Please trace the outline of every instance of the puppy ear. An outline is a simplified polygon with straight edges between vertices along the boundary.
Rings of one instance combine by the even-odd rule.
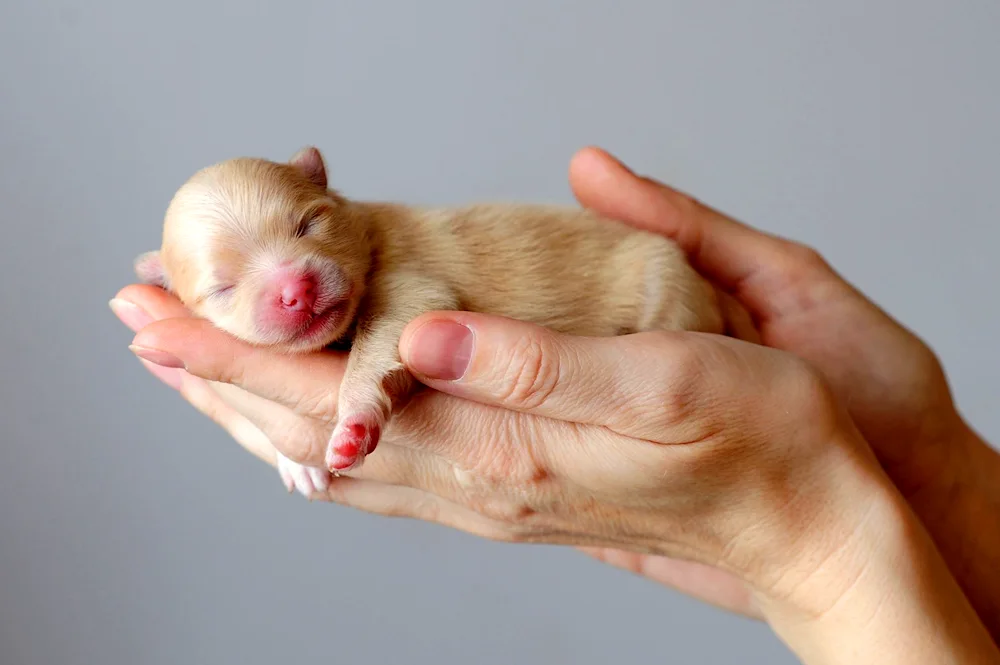
[[[146,284],[168,289],[168,282],[160,256],[160,252],[157,250],[143,253],[136,258],[134,262],[134,266],[135,272],[140,281]]]
[[[326,168],[322,155],[317,148],[310,146],[299,151],[290,159],[289,163],[302,171],[305,176],[314,184],[324,189],[328,189],[328,182]]]

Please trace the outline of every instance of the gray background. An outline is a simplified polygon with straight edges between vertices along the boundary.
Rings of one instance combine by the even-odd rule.
[[[494,544],[426,524],[389,520],[286,496],[277,477],[145,372],[126,348],[130,336],[105,303],[130,278],[132,257],[156,245],[162,213],[173,190],[198,167],[240,153],[284,159],[304,143],[316,143],[328,154],[334,184],[352,196],[443,203],[495,198],[571,202],[565,168],[574,150],[591,142],[753,224],[815,244],[853,281],[926,337],[945,360],[963,410],[980,431],[1000,441],[995,342],[999,337],[996,197],[1000,140],[1000,6],[993,0],[938,2],[849,0],[728,2],[438,1],[295,2],[6,0],[0,7],[0,366],[0,506],[0,663],[7,665],[330,662],[497,663],[791,663],[794,659],[763,626],[724,614],[563,549]]]

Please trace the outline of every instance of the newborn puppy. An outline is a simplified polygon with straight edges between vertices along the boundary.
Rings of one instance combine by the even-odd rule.
[[[715,290],[691,268],[682,252],[672,241],[575,208],[532,205],[479,205],[451,208],[417,208],[398,204],[352,201],[329,188],[323,156],[310,146],[285,163],[249,158],[232,159],[199,171],[178,190],[166,211],[161,249],[136,258],[138,277],[173,292],[192,312],[247,343],[293,353],[317,351],[335,342],[350,342],[349,359],[340,389],[337,422],[326,451],[326,469],[306,468],[279,455],[279,471],[290,492],[294,486],[304,494],[327,489],[332,474],[358,466],[375,447],[397,406],[417,385],[401,363],[397,345],[404,327],[420,314],[434,310],[461,310],[495,314],[536,323],[566,334],[608,336],[655,330],[685,330],[722,333],[724,325]]]

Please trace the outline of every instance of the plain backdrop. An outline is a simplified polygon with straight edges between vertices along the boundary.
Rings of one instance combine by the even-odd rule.
[[[309,142],[326,151],[334,185],[352,196],[437,204],[493,199],[572,203],[565,172],[574,150],[592,143],[746,221],[819,247],[841,272],[930,342],[944,360],[963,411],[980,432],[1000,442],[997,283],[1000,80],[1000,6],[994,0],[658,1],[509,0],[267,1],[5,0],[0,6],[0,567],[0,661],[2,665],[272,663],[793,663],[793,657],[764,626],[722,613],[563,548],[494,544],[436,526],[379,517],[286,495],[275,472],[252,457],[143,369],[127,348],[132,335],[110,313],[106,301],[132,279],[131,259],[157,245],[163,211],[174,190],[199,167],[246,154],[282,160]]]

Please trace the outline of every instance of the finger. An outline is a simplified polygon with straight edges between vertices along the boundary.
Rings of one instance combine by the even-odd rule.
[[[142,360],[147,369],[178,390],[189,403],[224,429],[242,446],[272,466],[278,466],[275,451],[302,465],[321,466],[331,425],[301,415],[282,405],[268,400],[229,383],[211,382],[178,369],[164,367]],[[463,494],[454,465],[440,456],[442,452],[467,466],[471,465],[467,443],[470,424],[475,424],[477,416],[470,417],[461,407],[469,403],[445,397],[451,402],[450,407],[437,404],[425,410],[423,421],[431,413],[437,414],[431,427],[422,429],[419,436],[413,436],[414,412],[409,412],[409,428],[406,418],[401,419],[410,433],[407,439],[410,445],[404,448],[392,445],[393,427],[387,431],[386,444],[370,456],[363,467],[347,474],[389,485],[398,485],[436,492],[460,500]],[[142,285],[124,288],[116,297],[112,308],[134,330],[142,330],[158,317],[189,318],[189,314],[175,298],[161,289]],[[282,480],[287,486],[294,483],[287,470],[282,472]]]
[[[412,431],[413,419],[402,419],[402,425],[387,429],[384,451],[380,448],[368,457],[364,465],[344,475],[423,489],[454,498],[461,494],[456,485],[455,465],[451,461],[468,462],[469,447],[466,439],[459,443],[446,434],[460,430],[464,438],[468,430],[469,416],[461,410],[444,408],[443,412],[451,414],[450,422],[438,422],[438,431],[423,431],[435,444],[415,444]],[[304,467],[289,472],[299,474],[294,480],[299,484],[312,482],[302,474],[313,474],[313,468],[325,470],[324,457],[332,426],[299,415],[279,405],[261,398],[229,384],[210,383],[210,388],[230,406],[258,429],[281,455]],[[392,442],[400,437],[400,430],[407,431],[405,439],[412,444],[407,447],[397,446]],[[470,403],[452,399],[462,405]],[[448,456],[447,460],[441,457],[442,452]]]
[[[334,479],[325,492],[316,494],[314,498],[385,516],[405,517],[438,523],[467,533],[495,540],[510,540],[518,534],[509,527],[422,487],[431,488],[460,500],[463,496],[453,467],[443,459],[419,450],[402,448],[386,443],[368,458],[361,469],[350,473],[361,477],[342,476]],[[181,370],[170,369],[142,361],[154,374],[165,373],[186,400],[230,434],[239,444],[266,463],[277,467],[276,448],[264,433],[249,420],[227,404],[205,380],[188,375]],[[293,483],[291,477],[281,477],[286,486]],[[314,464],[323,461],[320,451]]]
[[[750,618],[763,619],[762,614],[755,605],[746,584],[730,573],[700,563],[661,556],[644,554],[609,548],[582,547],[577,549],[597,560],[652,580],[725,610],[741,614]]]
[[[228,384],[209,383],[196,377],[187,377],[188,384],[182,391],[193,405],[227,430],[245,447],[258,450],[265,449],[274,450],[299,465],[324,469],[323,463],[326,441],[331,428]],[[423,431],[422,435],[436,441],[447,439],[447,446],[440,443],[400,447],[392,442],[393,437],[399,438],[398,429],[408,430],[407,441],[413,441],[412,413],[408,424],[404,418],[403,427],[389,427],[384,445],[366,459],[366,464],[343,475],[421,489],[453,498],[462,496],[453,463],[449,459],[467,460],[465,455],[455,455],[456,451],[468,449],[446,433],[460,431],[463,437],[468,430],[469,418],[459,413],[450,420],[466,426],[449,429],[446,423],[438,421],[438,432]],[[282,469],[282,465],[277,465],[286,485],[292,480],[300,487],[312,481],[304,475],[310,473],[311,468]],[[439,455],[443,452],[450,455],[448,460]],[[455,409],[444,408],[445,412],[455,413]],[[451,398],[454,403],[468,404]]]
[[[750,314],[742,304],[731,295],[723,291],[716,289],[726,328],[725,334],[734,338],[757,344],[761,343],[760,334],[755,325]]]
[[[540,515],[562,511],[565,498],[552,479],[572,478],[573,485],[584,489],[593,500],[605,496],[620,504],[622,486],[630,486],[632,495],[640,504],[662,491],[664,462],[662,447],[653,443],[653,436],[640,440],[614,432],[612,427],[589,427],[577,423],[533,416],[428,390],[415,396],[408,407],[397,416],[386,436],[390,442],[383,457],[378,450],[371,459],[377,464],[385,464],[389,471],[373,470],[374,477],[384,479],[383,473],[400,473],[397,468],[422,470],[412,477],[395,477],[393,481],[406,484],[432,482],[419,486],[484,512],[497,511],[506,516],[523,514],[519,507],[525,507]],[[395,458],[399,451],[413,451],[414,457]],[[506,507],[499,500],[508,500]]]
[[[199,411],[225,430],[242,446],[264,462],[275,466],[275,449],[263,431],[214,391],[209,383],[198,377],[191,376],[182,369],[164,367],[140,358],[144,367],[167,385],[180,393],[182,397]],[[137,332],[159,318],[190,315],[177,299],[162,289],[145,285],[132,285],[121,290],[110,303],[112,310],[130,329]]]
[[[565,490],[546,480],[571,474],[574,480],[585,483],[590,497],[599,503],[609,488],[611,500],[621,495],[621,477],[635,478],[635,469],[623,470],[621,464],[608,465],[618,452],[613,445],[602,445],[602,440],[615,435],[598,433],[590,438],[575,437],[571,424],[506,413],[522,420],[549,423],[554,439],[583,444],[575,447],[575,455],[565,455],[555,464],[538,466],[541,458],[533,454],[537,439],[529,435],[526,439],[494,438],[486,428],[467,436],[461,430],[446,434],[447,443],[431,443],[433,449],[446,448],[456,452],[471,448],[475,451],[459,458],[468,458],[464,466],[425,451],[427,441],[406,445],[384,444],[359,468],[346,472],[350,477],[371,480],[390,486],[413,488],[438,497],[492,524],[502,525],[505,532],[521,540],[534,539],[555,543],[560,536],[575,544],[595,542],[587,536],[589,528],[577,528],[583,519],[574,512],[574,501],[568,501]],[[648,506],[648,494],[638,502]],[[591,515],[597,524],[601,522],[601,515]],[[546,428],[541,427],[534,434],[543,435]]]
[[[135,333],[140,331],[148,325],[160,319],[181,316],[190,316],[186,309],[175,297],[160,288],[144,285],[131,285],[120,290],[109,302],[110,307],[119,320]]]
[[[171,358],[193,375],[218,383],[230,383],[250,392],[293,409],[298,408],[306,415],[326,420],[334,417],[337,391],[346,361],[343,354],[331,353],[281,355],[241,342],[202,319],[195,318],[176,297],[160,288],[144,285],[131,285],[121,290],[112,301],[112,308],[133,331],[143,333],[132,340],[134,345],[157,353],[149,361],[156,362]],[[288,371],[295,372],[297,390],[288,391],[286,384]]]
[[[262,398],[231,384],[207,381],[177,368],[165,367],[141,360],[149,371],[178,391],[201,412],[211,418],[236,438],[239,443],[272,464],[273,449],[278,448],[287,458],[301,463],[320,454],[329,436],[330,428],[325,422],[301,416],[285,406]],[[144,285],[133,285],[121,290],[111,302],[111,308],[132,330],[138,332],[157,320],[170,319],[197,321],[173,295],[161,289]],[[295,403],[301,407],[302,400],[296,398]]]
[[[439,391],[481,403],[543,417],[583,424],[606,426],[626,435],[645,437],[673,415],[669,403],[679,390],[686,408],[699,401],[698,384],[705,376],[717,383],[728,368],[723,364],[720,372],[701,372],[699,355],[692,353],[693,334],[654,333],[604,338],[564,336],[537,325],[496,316],[465,312],[433,312],[414,319],[404,330],[399,347],[402,361],[418,380]]]
[[[334,480],[326,492],[313,495],[317,499],[332,501],[376,514],[408,517],[436,522],[467,532],[493,539],[511,538],[510,528],[460,504],[471,496],[467,475],[456,471],[455,465],[435,453],[468,450],[458,440],[465,441],[465,427],[453,428],[455,436],[446,437],[448,444],[401,447],[392,444],[392,427],[387,432],[387,441],[367,459],[362,467]],[[277,467],[276,451],[301,464],[321,466],[328,429],[321,423],[301,416],[282,406],[229,384],[210,382],[179,369],[167,368],[141,360],[144,366],[180,392],[187,401],[231,435],[240,445],[271,466]],[[135,330],[141,330],[157,317],[188,317],[187,312],[173,296],[157,288],[140,285],[122,289],[113,308]],[[431,431],[425,429],[420,438],[442,440],[446,419],[439,418]],[[286,487],[296,484],[285,469],[281,478]],[[451,399],[453,409],[444,409],[445,413],[461,411],[462,402]],[[441,414],[442,410],[432,405],[428,412]],[[455,456],[466,462],[467,457]]]
[[[190,374],[214,382],[231,384],[265,399],[276,402],[305,416],[328,422],[335,420],[339,386],[346,363],[346,356],[340,353],[324,352],[305,354],[281,354],[245,343],[216,328],[208,321],[192,318],[172,318],[154,322],[142,329],[133,339],[132,348],[137,355],[152,362],[170,367],[182,367]]]
[[[383,442],[363,466],[333,478],[325,492],[314,494],[313,498],[333,502],[383,516],[411,518],[436,523],[491,540],[531,540],[533,535],[543,539],[545,531],[506,520],[504,510],[495,511],[499,517],[493,517],[471,506],[497,502],[476,501],[465,491],[453,466],[444,460],[416,449],[406,448]],[[491,488],[484,495],[495,499],[497,492]]]
[[[680,192],[648,178],[639,177],[609,154],[597,148],[587,148],[577,153],[571,162],[570,179],[573,192],[583,205],[604,216],[671,237],[687,252],[696,268],[709,279],[737,295],[758,319],[772,318],[778,297],[774,290],[793,276],[797,279],[829,277],[833,271],[812,251],[788,240],[748,227]]]
[[[180,393],[182,397],[204,415],[208,417],[232,436],[240,445],[263,461],[273,466],[275,462],[275,449],[266,436],[248,420],[228,405],[216,394],[211,389],[206,382],[196,377],[192,377],[181,370],[169,369],[141,360],[144,366],[153,374]]]
[[[275,448],[265,434],[246,418],[222,400],[205,381],[179,372],[181,378],[179,391],[184,398],[201,413],[209,418],[223,429],[244,448],[269,465],[276,466]]]
[[[213,382],[207,385],[228,405],[249,421],[258,429],[263,432],[270,442],[287,458],[297,463],[315,466],[322,466],[321,461],[333,427],[328,423],[303,416],[280,404],[262,398],[231,384]]]
[[[301,464],[321,466],[323,457],[323,447],[308,447],[303,454],[301,442],[296,440],[293,433],[309,426],[307,419],[285,410],[290,417],[275,416],[274,412],[282,408],[227,384],[214,384],[186,374],[181,370],[170,370],[142,361],[153,372],[176,372],[179,379],[177,389],[188,402],[232,436],[239,444],[264,462],[279,469],[282,481],[286,487],[321,486],[311,477],[292,478],[291,473],[309,474],[312,469],[302,468],[290,471],[277,465],[276,451]],[[382,487],[408,488],[461,500],[462,496],[453,465],[426,450],[401,448],[387,443],[367,459],[365,466],[347,475],[369,482],[360,493],[333,489],[326,493],[318,493],[313,497],[344,502],[370,512],[401,515],[407,512],[392,501],[371,496],[372,484]],[[264,416],[246,417],[239,409],[250,411],[254,408],[269,412]],[[423,507],[429,507],[435,503],[425,496]],[[411,516],[423,518],[419,509]],[[456,504],[449,511],[453,514],[458,513]],[[220,391],[228,395],[228,400],[221,398]],[[456,518],[447,518],[457,527]],[[258,426],[254,419],[258,420],[264,428]],[[229,400],[240,407],[234,408]]]
[[[517,539],[526,540],[518,532],[505,525],[434,494],[413,488],[386,484],[370,480],[342,476],[335,479],[325,496],[318,494],[318,498],[371,513],[389,517],[401,517],[436,523],[473,535],[493,540],[508,541]]]
[[[469,531],[471,522],[484,523],[484,516],[471,517],[473,512],[459,506],[465,495],[452,463],[426,450],[399,447],[387,442],[368,458],[362,467],[334,480],[339,486],[329,485],[326,491],[314,494],[313,498],[326,499],[368,511],[386,515],[403,515],[424,520],[437,515],[451,526]],[[282,418],[262,418],[262,424],[273,429],[271,436],[220,397],[218,390],[227,391],[231,397],[238,395],[238,389],[226,384],[211,384],[197,377],[185,375],[178,390],[186,400],[230,434],[239,444],[260,459],[281,471],[281,480],[286,487],[320,486],[312,477],[292,478],[291,473],[309,474],[311,470],[303,467],[292,472],[277,465],[276,451],[302,464],[320,466],[323,458],[323,448],[311,450],[298,459],[291,457],[302,448],[287,431],[281,431]],[[244,409],[258,398],[246,392],[235,400]],[[405,489],[422,492],[421,502],[411,506],[404,505],[415,495],[401,491]],[[348,475],[355,480],[365,481],[365,485],[343,484]],[[152,371],[164,369],[154,365],[149,365]],[[284,422],[296,429],[296,424],[290,420]],[[260,400],[261,405],[278,406]],[[376,496],[375,489],[383,492],[383,496]],[[293,416],[300,421],[306,421],[300,416]]]
[[[536,415],[588,423],[595,422],[595,408],[606,399],[607,381],[596,380],[605,372],[613,372],[614,359],[603,357],[600,348],[583,338],[569,339],[536,325],[493,316],[461,312],[436,312],[419,317],[408,325],[401,337],[399,347],[402,361],[418,379],[431,387],[460,397]]]

